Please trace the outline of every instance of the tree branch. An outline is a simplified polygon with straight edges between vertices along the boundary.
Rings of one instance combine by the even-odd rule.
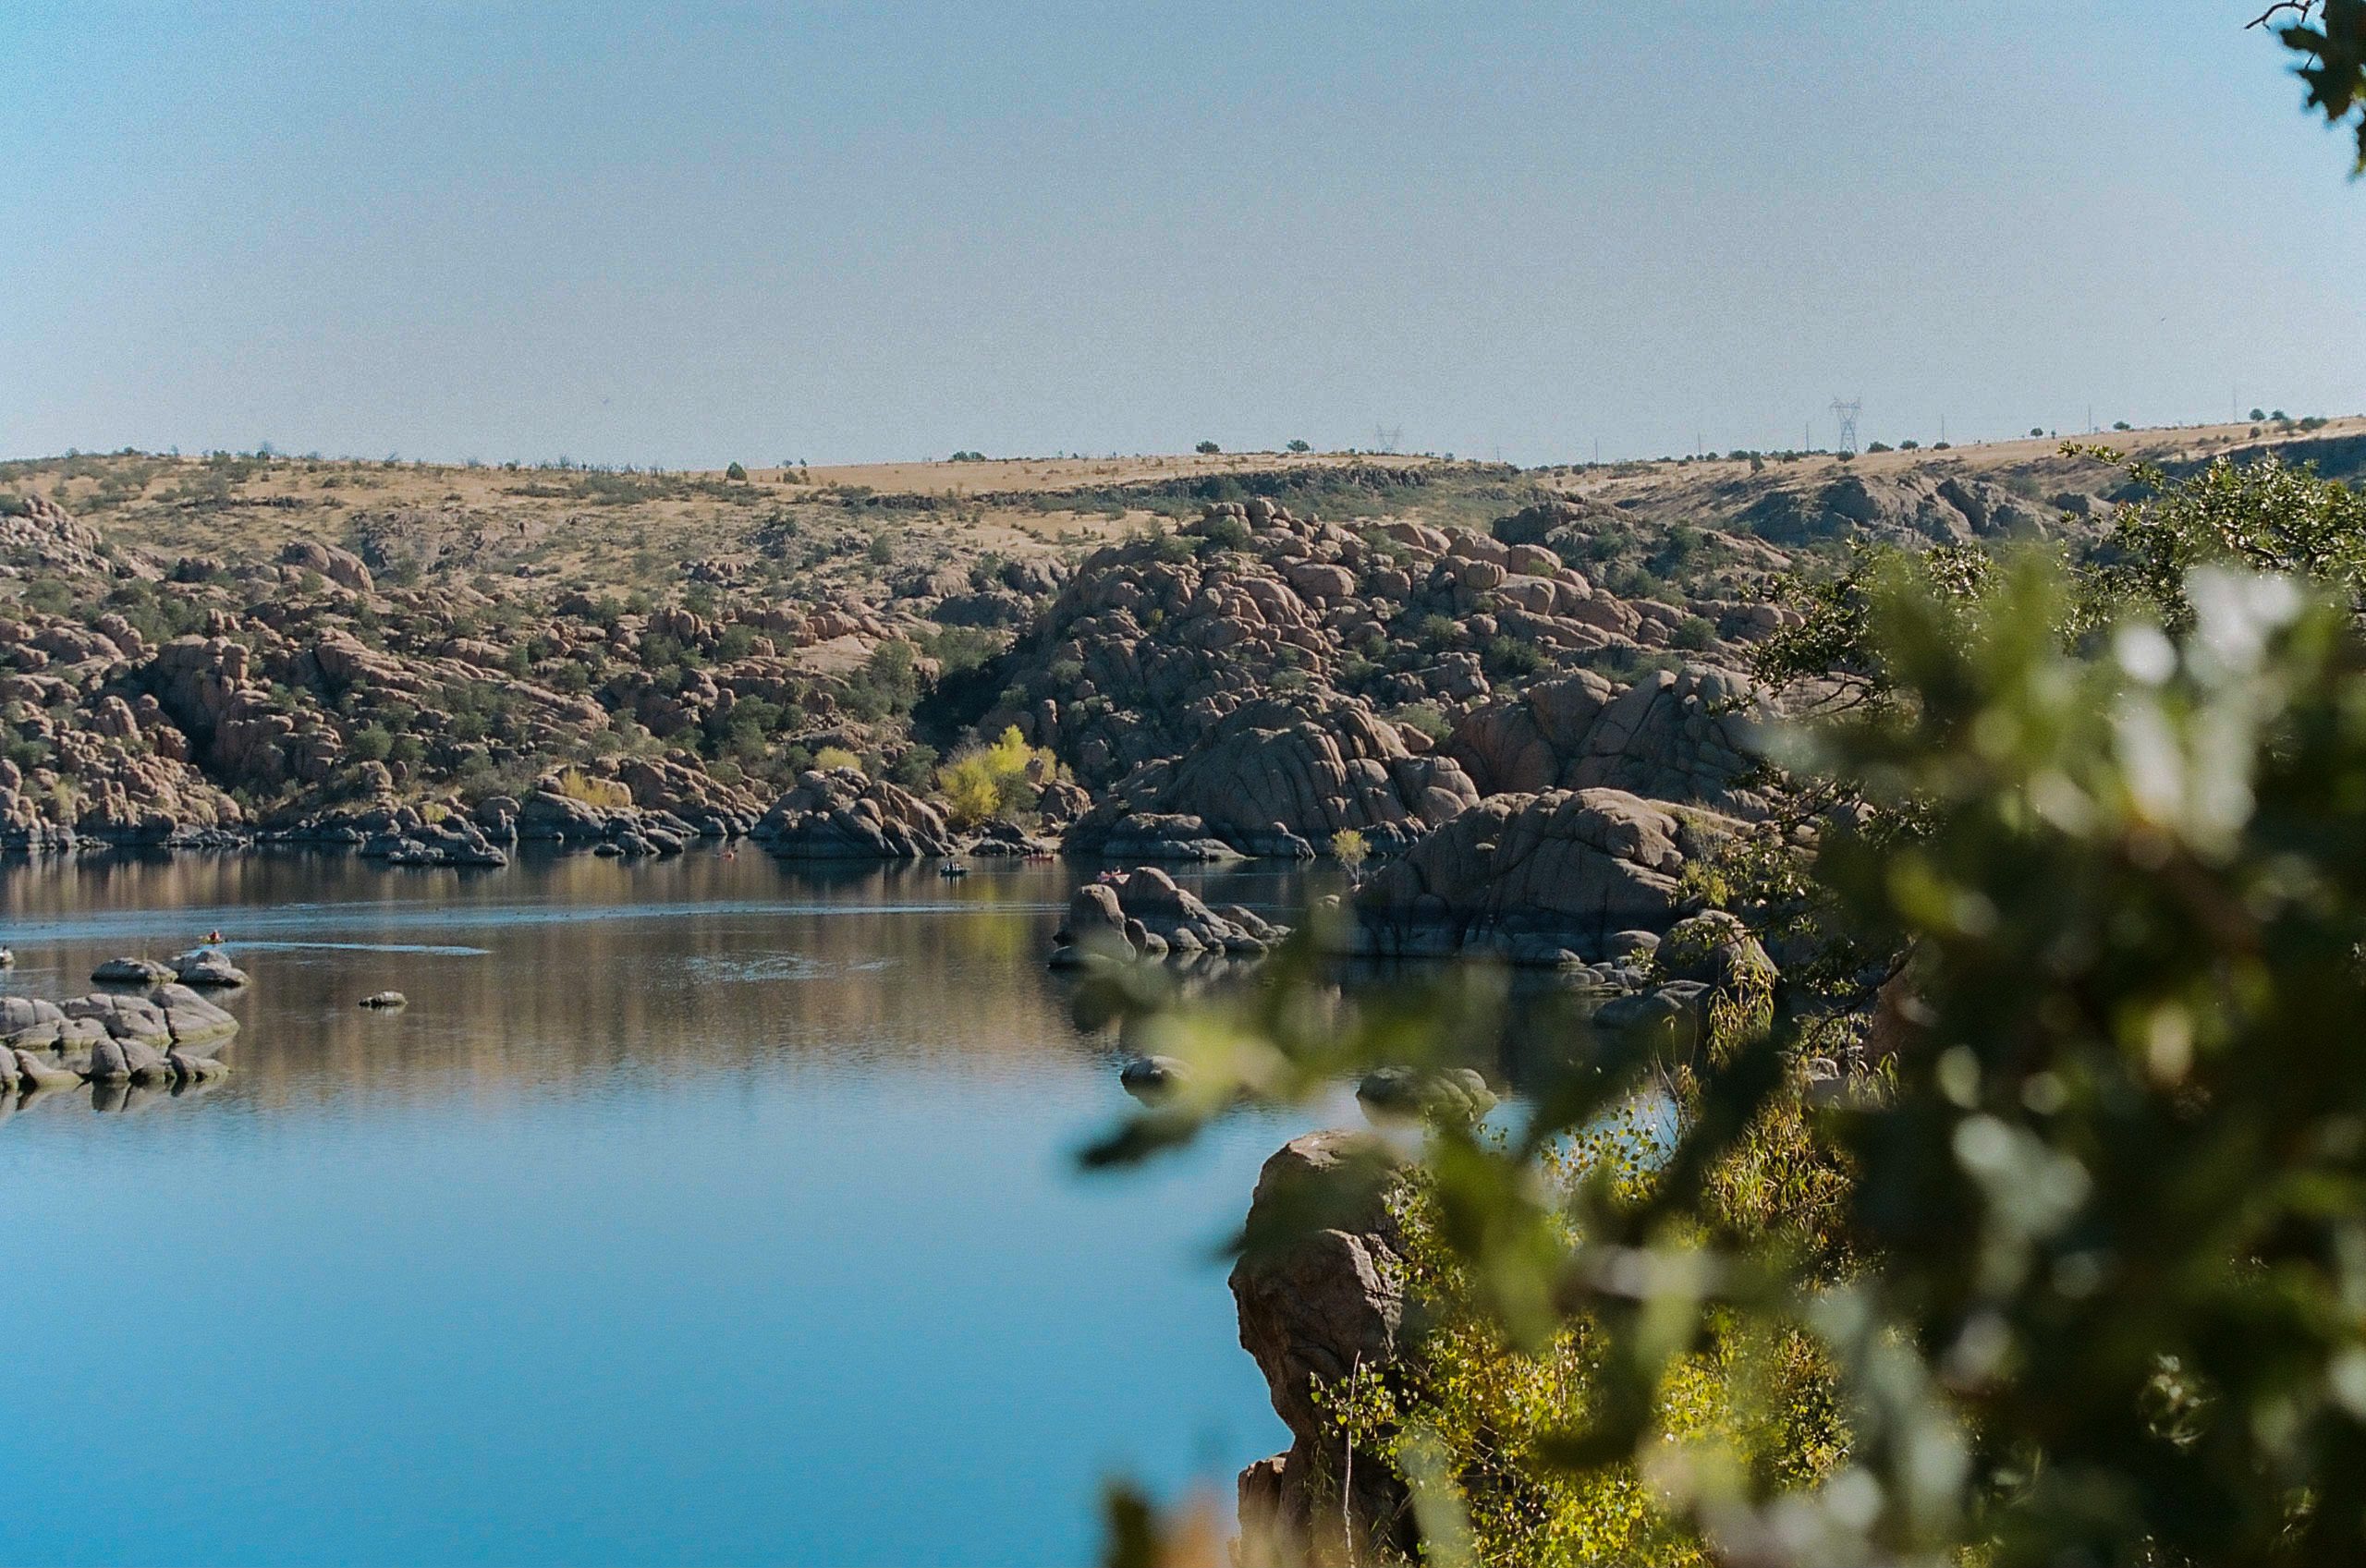
[[[2259,16],[2246,24],[2246,30],[2260,28],[2268,23],[2280,13],[2287,11],[2295,13],[2300,21],[2305,22],[2309,19],[2318,0],[2277,0]]]

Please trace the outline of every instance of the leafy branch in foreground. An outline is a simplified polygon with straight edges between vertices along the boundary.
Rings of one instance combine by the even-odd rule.
[[[2308,106],[2323,113],[2329,124],[2338,125],[2355,111],[2359,116],[2356,174],[2366,174],[2366,0],[2278,0],[2248,25],[2254,28],[2283,22],[2275,31],[2284,46],[2306,57],[2295,70],[2309,89]]]

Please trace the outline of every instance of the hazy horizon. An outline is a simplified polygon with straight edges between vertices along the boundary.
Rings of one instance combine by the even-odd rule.
[[[1831,442],[1833,395],[1862,396],[1864,440],[2002,439],[2045,428],[2209,421],[2255,405],[2331,415],[2360,411],[2366,325],[2345,259],[2366,253],[2366,187],[2344,183],[2345,140],[2302,115],[2283,53],[2237,9],[2189,2],[2153,8],[2140,33],[2104,6],[1998,5],[1933,16],[1811,5],[1774,22],[1738,4],[1697,5],[1635,21],[1606,7],[1363,8],[1316,18],[1201,5],[1143,18],[1055,6],[1012,18],[934,6],[689,16],[579,10],[212,17],[69,7],[0,17],[0,43],[32,84],[0,109],[21,174],[0,201],[14,242],[0,261],[0,452],[229,448],[694,467],[1001,455],[1375,444],[1537,463]]]

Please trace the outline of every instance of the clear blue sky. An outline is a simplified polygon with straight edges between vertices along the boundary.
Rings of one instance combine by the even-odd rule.
[[[1405,446],[1537,462],[1614,456],[1830,441],[1835,393],[1862,395],[1866,439],[1977,438],[2055,427],[2224,418],[2229,399],[2326,414],[2366,410],[2366,185],[2348,182],[2345,140],[2304,116],[2281,49],[2240,25],[2258,0],[2100,3],[1222,6],[375,6],[56,8],[21,0],[0,8],[0,455],[167,445],[697,466],[996,454],[1371,444],[1376,426],[1401,427]]]

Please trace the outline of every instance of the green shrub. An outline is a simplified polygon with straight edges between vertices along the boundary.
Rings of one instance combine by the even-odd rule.
[[[1244,519],[1226,514],[1208,520],[1200,531],[1211,549],[1244,550],[1248,547],[1254,536]]]
[[[1463,627],[1451,618],[1441,614],[1430,613],[1421,616],[1412,629],[1412,639],[1426,650],[1435,652],[1451,647],[1463,637]]]
[[[1490,639],[1482,661],[1488,671],[1500,678],[1511,678],[1533,674],[1550,665],[1550,657],[1535,642],[1508,636],[1499,636]]]
[[[945,626],[921,633],[920,645],[922,651],[938,662],[940,682],[950,680],[983,666],[1003,650],[1009,641],[1009,634],[984,627]]]
[[[1424,735],[1433,743],[1442,743],[1452,735],[1453,724],[1442,711],[1426,702],[1405,705],[1393,710],[1385,715],[1391,722],[1409,726]]]

